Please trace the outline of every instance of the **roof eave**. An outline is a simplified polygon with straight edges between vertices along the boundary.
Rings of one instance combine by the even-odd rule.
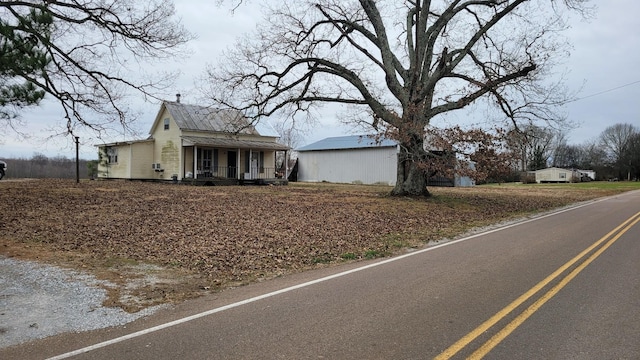
[[[137,140],[125,141],[109,143],[98,144],[92,145],[95,147],[109,147],[114,146],[131,145],[137,143],[153,142],[156,140],[152,139],[144,139],[140,140]]]

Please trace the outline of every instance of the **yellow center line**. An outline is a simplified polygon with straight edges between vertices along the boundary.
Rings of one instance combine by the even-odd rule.
[[[637,223],[640,222],[640,218],[636,218],[632,223],[625,228],[572,271],[556,285],[519,315],[472,354],[468,359],[481,359],[525,321],[549,300],[554,296],[593,261],[598,257],[614,243],[625,233]]]
[[[510,313],[558,277],[594,249],[599,246],[617,232],[629,224],[633,223],[617,236],[616,239],[620,236],[640,220],[640,212],[638,212],[608,233],[586,249],[552,273],[533,287],[504,308],[463,337],[440,354],[433,359],[438,360],[444,360],[449,359]]]

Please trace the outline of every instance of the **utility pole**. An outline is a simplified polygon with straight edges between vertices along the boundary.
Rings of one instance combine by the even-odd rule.
[[[79,183],[80,181],[79,168],[79,137],[77,136],[75,136],[76,150],[76,183]]]

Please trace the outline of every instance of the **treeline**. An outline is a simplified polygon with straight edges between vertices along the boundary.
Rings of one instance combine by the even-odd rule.
[[[563,141],[557,142],[555,147],[551,147],[551,157],[546,159],[546,164],[558,167],[578,169],[588,169],[596,171],[597,179],[602,180],[638,180],[640,176],[640,129],[629,123],[618,123],[608,127],[595,139],[580,145],[570,145]]]
[[[568,135],[561,130],[530,125],[508,133],[507,148],[506,155],[510,155],[515,161],[516,166],[509,166],[517,172],[501,171],[490,176],[495,182],[521,181],[522,174],[550,167],[556,167],[568,169],[593,170],[596,174],[596,180],[640,180],[640,129],[629,123],[619,123],[607,127],[603,132],[593,139],[578,145],[568,144],[567,139]]]
[[[7,164],[6,178],[61,178],[76,179],[76,161],[63,156],[50,157],[36,152],[30,159],[24,158],[2,158]],[[86,179],[90,177],[92,173],[95,177],[95,169],[97,165],[97,160],[89,160],[81,159],[79,162],[79,170],[80,178]]]

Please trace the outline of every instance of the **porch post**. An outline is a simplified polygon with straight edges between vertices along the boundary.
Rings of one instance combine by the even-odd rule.
[[[193,166],[193,175],[194,179],[196,179],[198,178],[197,169],[197,164],[198,160],[197,155],[197,145],[194,145],[193,150],[193,157],[194,161]]]
[[[285,172],[283,177],[286,181],[288,178],[288,150],[285,150],[284,153],[284,159],[285,167],[284,165]]]
[[[251,180],[254,180],[253,161],[253,153],[252,149],[249,149],[249,168],[248,170],[250,175],[249,176]]]
[[[237,151],[238,156],[236,158],[236,172],[237,172],[236,176],[239,181],[240,179],[240,175],[241,171],[240,166],[241,161],[240,161],[242,153],[240,148],[238,148]]]

